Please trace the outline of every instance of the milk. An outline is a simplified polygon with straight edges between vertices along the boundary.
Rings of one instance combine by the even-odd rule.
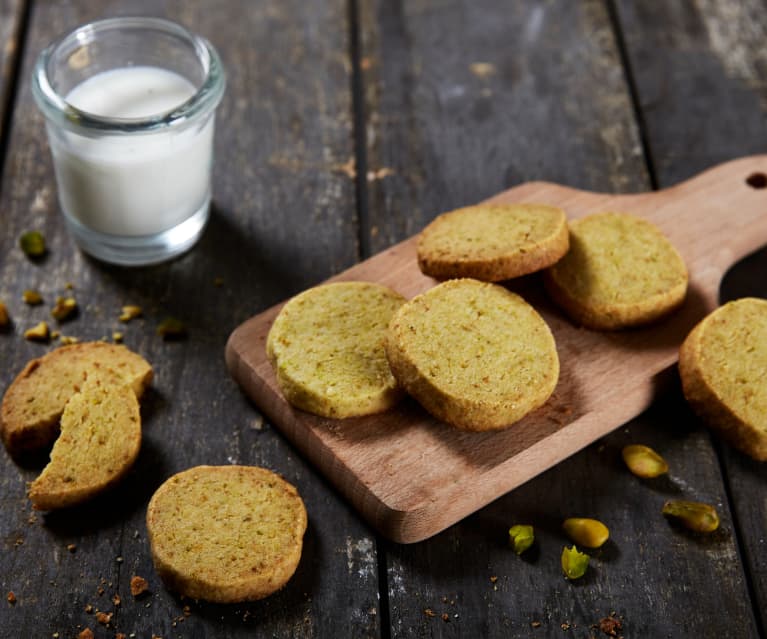
[[[66,214],[87,228],[100,233],[122,236],[151,236],[173,228],[208,205],[210,197],[210,178],[214,121],[212,114],[201,122],[188,127],[168,127],[155,131],[120,134],[93,132],[83,135],[69,130],[49,131],[61,206]],[[193,96],[197,90],[188,80],[173,72],[155,67],[135,66],[100,72],[73,88],[64,98],[67,102],[81,111],[111,118],[145,118],[170,112]]]

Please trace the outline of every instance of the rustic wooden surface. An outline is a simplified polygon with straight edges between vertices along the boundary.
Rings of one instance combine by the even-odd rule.
[[[442,210],[482,199],[525,180],[542,179],[591,190],[624,192],[671,185],[723,160],[765,151],[765,8],[761,2],[700,0],[675,3],[457,0],[393,2],[378,0],[240,2],[236,1],[0,1],[1,92],[4,109],[0,193],[0,293],[15,321],[12,332],[0,336],[0,381],[5,387],[26,360],[51,348],[22,340],[22,329],[46,316],[48,307],[28,308],[19,301],[22,289],[39,287],[48,302],[71,281],[82,310],[64,333],[95,339],[112,334],[121,304],[141,303],[147,317],[125,327],[126,343],[147,356],[157,369],[157,380],[145,406],[145,447],[129,480],[112,494],[72,512],[31,518],[23,487],[40,467],[21,467],[0,455],[0,594],[15,592],[16,605],[1,602],[0,637],[73,636],[87,624],[99,638],[134,632],[137,637],[453,637],[607,636],[590,626],[613,611],[623,620],[625,637],[764,637],[767,583],[764,547],[767,530],[767,470],[715,441],[687,409],[674,385],[652,408],[603,439],[426,542],[402,546],[381,539],[258,412],[227,375],[222,355],[226,338],[241,321],[411,235]],[[29,94],[29,75],[36,53],[55,36],[89,19],[122,13],[167,15],[206,35],[219,48],[230,76],[217,130],[214,215],[202,241],[189,255],[167,265],[133,271],[101,265],[76,252],[60,221],[42,123]],[[154,488],[171,473],[197,463],[257,463],[281,472],[305,497],[310,519],[304,556],[295,577],[282,592],[260,603],[228,607],[184,602],[164,590],[152,571],[143,524],[145,505]],[[574,513],[599,517],[609,524],[613,538],[594,558],[588,577],[571,585],[560,576],[561,519]],[[703,540],[669,527],[658,512],[664,498],[681,495],[717,504],[723,521],[721,532]],[[621,467],[619,448],[634,440],[654,445],[668,458],[673,472],[662,482],[640,482]],[[766,294],[764,253],[757,253],[727,274],[722,295]],[[48,259],[32,264],[15,247],[20,232],[41,227],[51,245]],[[509,524],[535,523],[538,541],[529,556],[514,556],[505,542]],[[191,327],[188,341],[166,344],[153,335],[156,324],[166,314],[179,316]],[[128,593],[127,582],[135,572],[150,579],[151,596],[135,602]],[[87,605],[116,611],[111,629],[98,626]],[[118,609],[110,601],[115,591],[123,597]],[[186,603],[192,615],[179,623]]]

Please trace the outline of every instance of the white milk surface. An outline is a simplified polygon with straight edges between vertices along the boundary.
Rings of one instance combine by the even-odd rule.
[[[147,133],[132,133],[128,135],[111,135],[91,132],[88,137],[67,131],[51,139],[60,200],[65,212],[89,229],[103,233],[127,236],[154,235],[174,227],[208,204],[212,156],[213,116],[206,121],[179,131],[168,129]],[[194,86],[180,75],[160,68],[139,66],[120,68],[97,74],[72,89],[65,99],[76,108],[95,115],[119,118],[139,118],[167,113],[184,103],[196,92]]]

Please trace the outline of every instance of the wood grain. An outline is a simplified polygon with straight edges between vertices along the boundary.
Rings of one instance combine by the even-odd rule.
[[[253,399],[381,532],[397,542],[417,542],[438,532],[601,437],[647,408],[653,397],[659,374],[676,362],[678,346],[694,324],[715,306],[721,276],[731,264],[767,241],[764,193],[750,187],[745,180],[751,173],[767,171],[767,156],[757,156],[722,165],[678,187],[657,193],[609,196],[578,191],[546,183],[527,183],[491,199],[497,202],[535,202],[563,207],[572,220],[596,211],[617,210],[639,215],[656,223],[679,249],[690,271],[690,290],[684,307],[668,320],[650,328],[620,333],[602,333],[584,330],[571,324],[546,302],[534,277],[514,288],[537,307],[554,332],[562,368],[559,384],[546,406],[505,431],[487,434],[471,434],[447,428],[410,403],[381,416],[339,421],[317,418],[291,408],[280,395],[264,350],[265,336],[279,307],[267,310],[235,330],[227,345],[228,368]],[[332,278],[381,282],[411,298],[434,284],[419,272],[415,258],[414,237]],[[733,211],[726,219],[717,214],[723,208]]]
[[[617,2],[617,16],[625,35],[626,52],[646,128],[646,136],[657,184],[664,186],[685,178],[705,166],[744,154],[765,152],[767,146],[767,95],[763,75],[767,64],[764,43],[767,21],[764,3],[757,0],[731,2],[699,1],[668,4],[662,20],[648,3]],[[767,530],[767,469],[715,439],[714,443],[736,528],[738,549],[745,566],[744,582],[753,599],[757,630],[763,637],[767,632],[767,557],[763,551]],[[722,301],[750,295],[767,297],[764,274],[767,270],[767,250],[762,249],[741,262],[725,275],[720,294]],[[701,425],[694,417],[690,424]]]
[[[355,619],[349,637],[379,635],[376,541],[372,531],[251,404],[229,377],[222,357],[226,338],[239,322],[320,278],[327,277],[358,260],[353,183],[340,168],[353,154],[346,3],[185,1],[65,1],[35,2],[23,46],[24,57],[0,196],[0,298],[6,301],[14,321],[13,331],[0,335],[0,386],[4,389],[26,361],[56,346],[27,343],[20,334],[33,323],[49,317],[51,303],[70,281],[80,308],[79,317],[61,326],[63,333],[85,339],[111,338],[112,330],[122,330],[127,345],[145,356],[154,366],[157,378],[143,408],[143,449],[131,474],[116,491],[80,509],[42,516],[31,522],[25,487],[41,466],[19,467],[4,453],[0,454],[0,541],[0,593],[15,592],[17,604],[1,602],[0,637],[75,637],[87,625],[100,637],[113,637],[117,631],[144,637],[286,637],[332,636]],[[59,213],[43,122],[33,103],[28,82],[35,56],[51,39],[84,22],[109,15],[130,13],[167,16],[206,36],[218,48],[228,74],[228,89],[218,114],[212,219],[200,243],[189,254],[168,264],[142,269],[112,268],[89,259],[74,247]],[[154,489],[172,473],[197,464],[253,463],[278,472],[298,488],[310,512],[303,559],[292,581],[273,598],[249,605],[215,606],[183,601],[165,589],[153,571],[145,530],[145,506]],[[16,246],[21,231],[40,228],[49,244],[48,258],[31,263]],[[189,328],[189,340],[165,343],[154,333],[158,323],[168,315],[180,318]],[[137,601],[129,595],[129,580],[136,573],[150,580],[150,595]],[[125,325],[116,320],[121,305],[140,304],[145,317]],[[47,303],[31,308],[21,302],[21,291],[37,287]],[[86,605],[115,613],[110,629],[99,627]],[[123,598],[118,608],[110,600],[116,592]],[[183,606],[191,605],[191,617],[184,617]]]

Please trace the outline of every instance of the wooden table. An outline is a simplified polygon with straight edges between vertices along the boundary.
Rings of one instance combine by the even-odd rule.
[[[614,614],[626,637],[764,637],[767,624],[767,466],[754,462],[713,438],[687,408],[675,383],[644,415],[428,541],[402,546],[380,537],[257,411],[227,374],[223,354],[227,337],[243,320],[415,233],[439,212],[485,198],[521,182],[538,178],[596,191],[639,191],[666,187],[721,161],[767,150],[766,8],[758,2],[447,1],[143,0],[137,2],[0,0],[0,293],[14,320],[13,330],[0,336],[0,380],[4,389],[26,361],[54,347],[24,341],[22,331],[48,315],[49,305],[33,308],[20,302],[23,289],[38,288],[49,303],[71,282],[81,313],[60,330],[81,339],[99,339],[123,329],[126,343],[154,363],[157,378],[144,407],[144,446],[130,477],[112,493],[79,508],[46,515],[32,512],[24,490],[41,465],[21,467],[0,453],[0,594],[15,593],[16,603],[0,602],[0,637],[74,637],[87,626],[99,637],[317,637],[600,637],[599,620]],[[199,246],[177,261],[150,268],[127,269],[99,264],[78,251],[63,228],[41,114],[33,106],[29,79],[36,55],[52,38],[88,20],[119,14],[158,14],[178,21],[212,40],[227,66],[229,85],[218,115],[213,217]],[[181,600],[165,590],[152,569],[143,518],[149,497],[166,477],[195,464],[257,464],[278,471],[299,488],[310,515],[302,562],[288,586],[272,597],[249,605],[221,606]],[[611,541],[594,556],[587,577],[571,584],[560,574],[561,520],[572,515],[595,516],[610,525]],[[658,511],[669,496],[715,503],[723,520],[720,532],[698,538],[669,526]],[[628,442],[643,442],[663,452],[673,471],[662,482],[641,482],[623,468],[619,450]],[[738,264],[723,281],[721,299],[750,295],[767,297],[767,253],[762,251]],[[538,542],[520,558],[508,548],[507,529],[515,522],[534,523]],[[50,248],[47,259],[33,264],[17,247],[22,231],[42,229]],[[190,327],[187,341],[166,343],[155,334],[157,323],[170,314]],[[139,304],[145,318],[123,326],[116,319],[123,304]],[[133,574],[148,578],[151,594],[136,601],[128,591]],[[99,624],[90,609],[114,612],[109,628]]]

